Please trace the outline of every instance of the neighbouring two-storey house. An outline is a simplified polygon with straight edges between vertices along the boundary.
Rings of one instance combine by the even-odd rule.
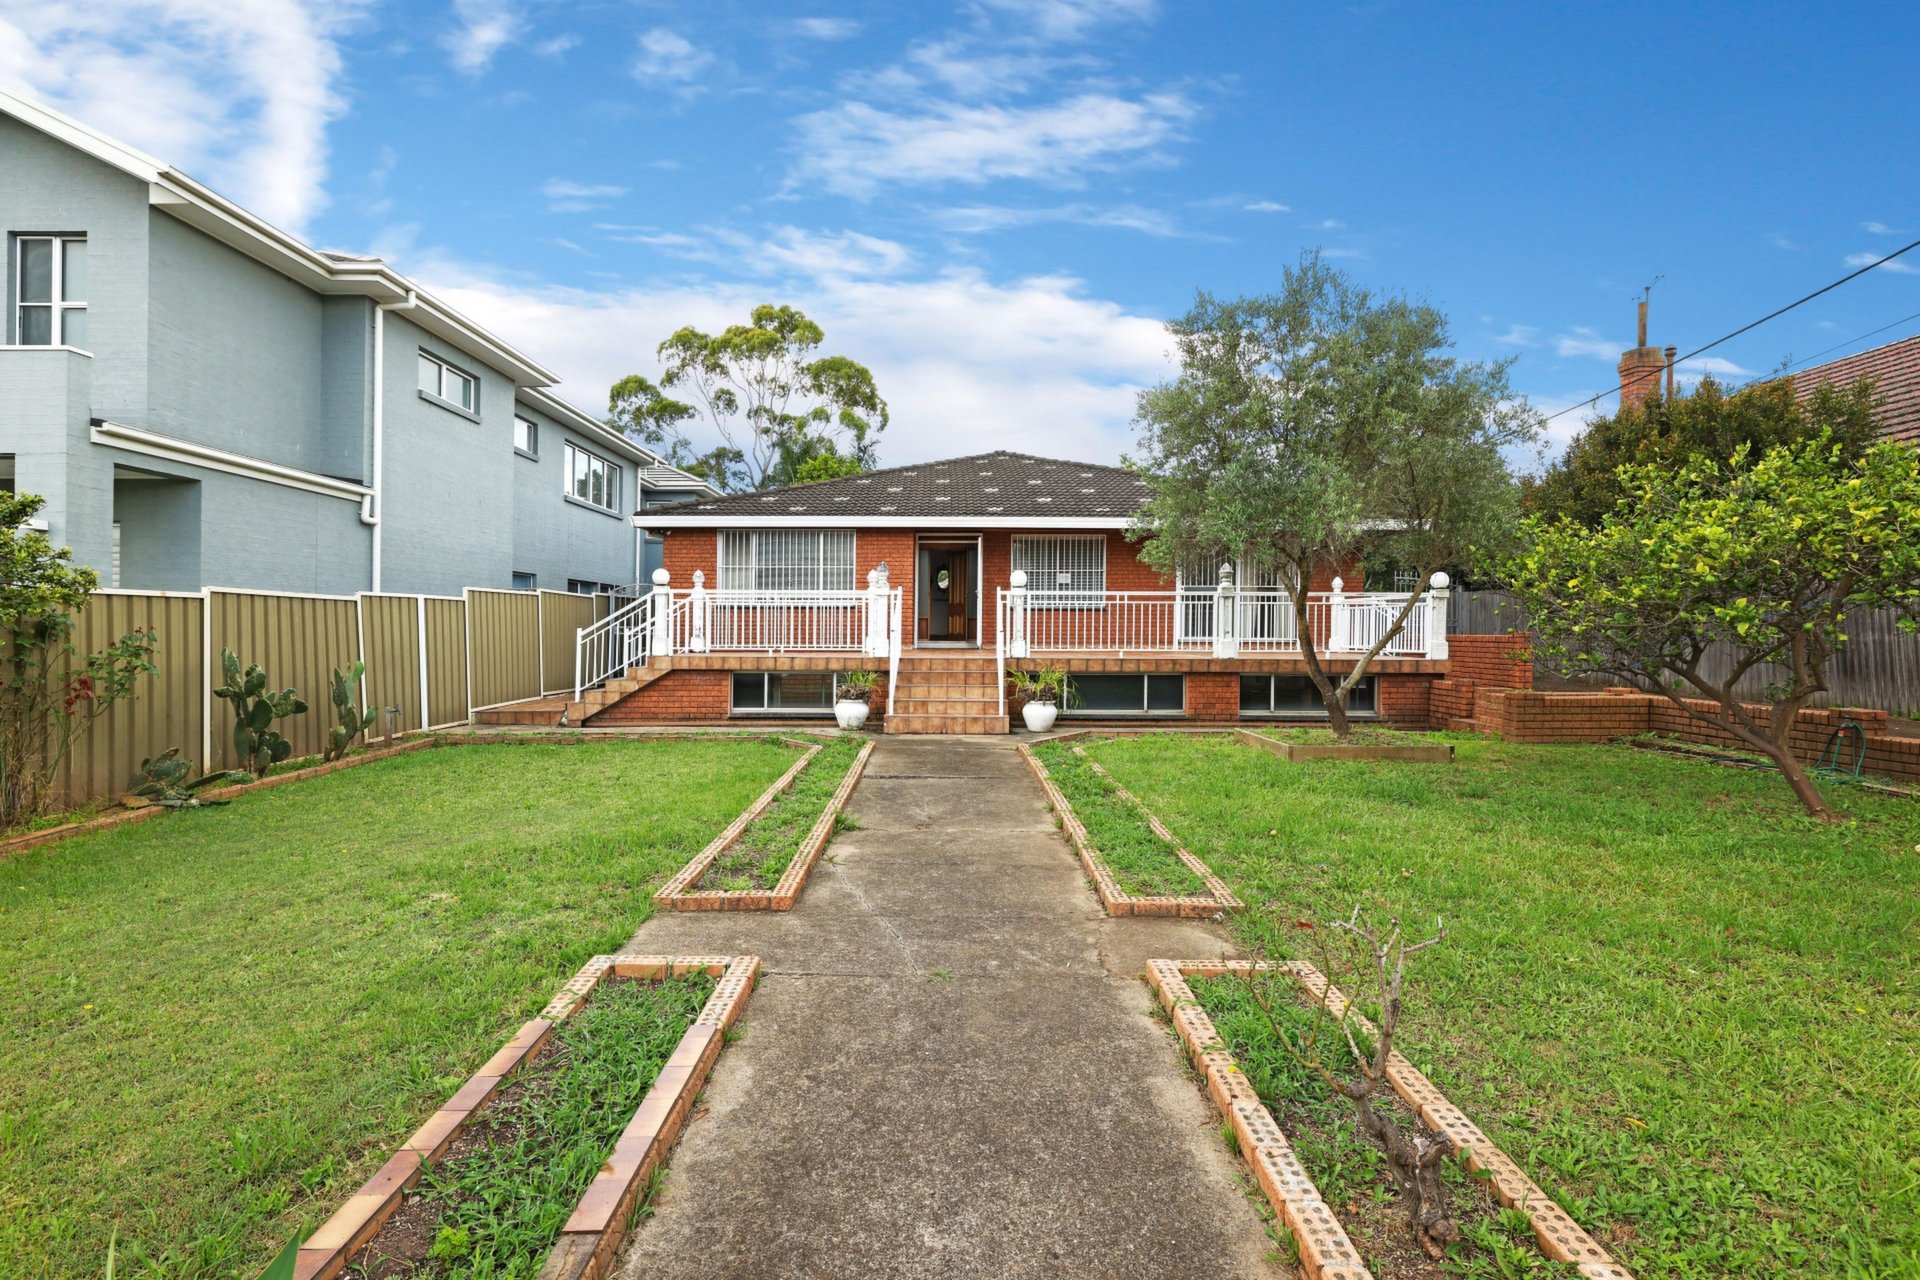
[[[665,553],[651,593],[584,632],[576,695],[524,711],[576,724],[702,723],[831,715],[835,673],[860,669],[880,677],[874,705],[889,732],[1006,732],[1011,721],[1004,677],[1009,670],[1053,665],[1069,673],[1069,719],[1209,722],[1318,717],[1324,710],[1304,671],[1296,612],[1288,596],[1245,566],[1206,565],[1170,580],[1143,563],[1128,530],[1148,491],[1143,477],[1125,468],[995,452],[761,492],[699,499],[634,515],[634,524],[661,537]],[[1448,671],[1445,580],[1421,593],[1404,630],[1391,641],[1352,696],[1355,713],[1405,725],[1427,725],[1430,686]],[[1307,622],[1329,669],[1343,673],[1383,634],[1409,593],[1364,591],[1357,572],[1312,584]]]
[[[182,591],[214,586],[334,594],[368,591],[447,594],[474,587],[595,591],[647,579],[661,551],[629,522],[635,509],[718,493],[554,395],[552,372],[374,258],[319,251],[263,222],[175,169],[40,106],[0,92],[0,231],[5,235],[5,313],[0,335],[0,485],[44,496],[47,532],[111,586]]]

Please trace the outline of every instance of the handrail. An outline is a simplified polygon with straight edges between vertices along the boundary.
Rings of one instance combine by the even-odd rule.
[[[615,673],[646,662],[647,638],[652,618],[652,596],[644,596],[616,610],[589,626],[576,629],[574,700],[579,701],[586,689],[602,683]]]
[[[895,587],[890,590],[889,610],[890,614],[888,635],[889,667],[886,715],[891,716],[902,646],[903,588]]]

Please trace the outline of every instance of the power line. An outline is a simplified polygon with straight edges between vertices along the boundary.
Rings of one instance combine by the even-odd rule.
[[[1678,364],[1696,357],[1841,286],[1878,267],[1920,246],[1920,240],[1916,240],[1816,290],[1682,356],[1677,357],[1673,363]],[[1625,387],[1622,383],[1585,401],[1564,408],[1546,417],[1542,422],[1549,422],[1568,413],[1591,406],[1607,396],[1617,393]]]
[[[1807,357],[1789,363],[1782,370],[1758,376],[1743,384],[1740,389],[1771,381],[1783,375],[1803,368],[1824,356],[1920,318],[1920,311],[1844,341]]]

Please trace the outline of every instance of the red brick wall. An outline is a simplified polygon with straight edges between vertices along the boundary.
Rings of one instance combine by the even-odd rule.
[[[712,723],[727,721],[730,704],[730,672],[686,670],[667,673],[594,716],[591,722],[596,726],[636,724]]]
[[[1235,673],[1192,673],[1185,678],[1185,711],[1189,719],[1205,722],[1230,722],[1239,720],[1239,676]]]
[[[1449,679],[1431,681],[1429,711],[1430,723],[1437,729],[1469,729],[1474,715],[1475,689],[1472,682]]]
[[[1376,709],[1380,719],[1401,728],[1424,728],[1429,727],[1431,691],[1435,681],[1430,676],[1381,674],[1376,677]]]
[[[1469,681],[1479,689],[1531,689],[1533,685],[1533,659],[1529,635],[1524,632],[1489,635],[1450,635],[1448,642],[1450,680]]]

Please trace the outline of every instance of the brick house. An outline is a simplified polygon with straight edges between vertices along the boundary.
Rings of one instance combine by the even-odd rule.
[[[576,696],[564,713],[569,724],[666,724],[830,717],[835,673],[862,668],[878,675],[873,714],[891,732],[1007,732],[1010,720],[1004,678],[1010,670],[1054,665],[1070,675],[1066,719],[1222,723],[1248,719],[1311,718],[1325,714],[1305,674],[1291,600],[1260,576],[1215,563],[1169,579],[1143,563],[1127,526],[1147,495],[1145,480],[1127,469],[997,452],[877,471],[837,480],[686,502],[636,513],[633,524],[663,543],[653,592],[581,634]],[[1403,631],[1378,658],[1352,700],[1357,714],[1411,727],[1427,725],[1430,685],[1447,671],[1445,590],[1424,592]],[[1405,593],[1366,592],[1357,573],[1314,584],[1308,618],[1328,669],[1348,670],[1408,599]]]

